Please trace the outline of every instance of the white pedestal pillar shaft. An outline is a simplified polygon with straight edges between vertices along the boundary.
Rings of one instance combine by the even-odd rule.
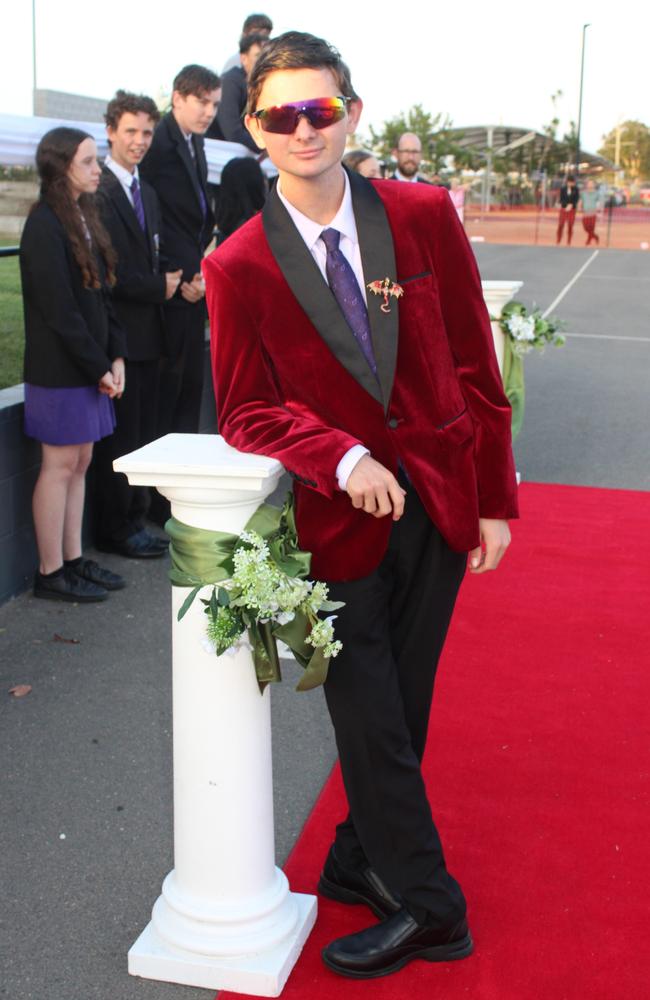
[[[143,977],[215,989],[227,989],[264,996],[278,996],[316,919],[316,897],[291,893],[284,875],[274,864],[270,689],[260,696],[250,652],[243,650],[218,657],[206,647],[204,607],[198,597],[180,623],[176,615],[189,590],[175,586],[172,590],[173,638],[174,816],[174,869],[165,879],[150,922],[129,952],[129,972]],[[275,487],[283,469],[277,461],[232,450],[219,436],[170,435],[116,461],[115,467],[137,485],[154,485],[170,500],[174,517],[189,525],[239,534],[257,507]]]
[[[482,286],[484,297],[489,313],[498,320],[505,305],[512,300],[523,285],[523,281],[507,280],[484,280]],[[500,371],[503,375],[505,340],[505,336],[497,322],[493,321],[491,324],[496,354]]]

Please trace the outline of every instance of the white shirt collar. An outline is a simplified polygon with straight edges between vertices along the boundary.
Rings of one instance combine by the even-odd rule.
[[[138,168],[136,164],[133,173],[131,173],[115,161],[108,152],[104,162],[106,167],[110,169],[122,184],[126,187],[130,188],[134,178],[139,181]]]
[[[402,174],[398,167],[395,171],[395,178],[400,181],[414,183],[418,181],[418,175],[417,173],[409,177]]]
[[[348,173],[344,171],[345,186],[342,201],[335,215],[329,224],[324,225],[309,218],[292,205],[282,193],[280,180],[278,180],[276,188],[278,195],[308,248],[311,251],[319,239],[323,230],[329,228],[337,229],[343,237],[347,237],[353,243],[358,243],[357,229],[354,214]]]

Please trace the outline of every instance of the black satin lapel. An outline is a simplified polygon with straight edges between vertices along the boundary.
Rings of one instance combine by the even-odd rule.
[[[265,233],[272,252],[292,292],[320,335],[337,359],[362,387],[381,403],[382,399],[381,390],[364,357],[358,344],[322,274],[291,219],[274,188],[267,199],[262,216]]]
[[[198,205],[201,205],[200,196],[199,177],[197,172],[197,168],[189,150],[187,142],[179,129],[179,136],[175,139],[178,151],[188,173],[194,189]]]
[[[361,254],[365,284],[388,277],[396,282],[397,277],[393,238],[383,203],[372,184],[355,172],[348,172]],[[390,313],[381,312],[383,298],[366,289],[368,310],[373,346],[385,410],[388,409],[395,373],[399,331],[399,312],[397,299],[390,299]]]

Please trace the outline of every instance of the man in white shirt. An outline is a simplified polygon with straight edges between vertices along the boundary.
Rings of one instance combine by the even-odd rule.
[[[394,179],[401,181],[414,183],[418,182],[429,183],[425,178],[420,176],[418,171],[422,158],[422,148],[420,139],[413,133],[405,133],[400,136],[396,148],[391,152],[397,163],[397,167],[393,175]]]
[[[233,447],[278,458],[293,477],[299,546],[312,554],[310,576],[327,582],[332,600],[345,603],[337,613],[336,633],[344,648],[330,664],[324,690],[335,731],[350,813],[339,825],[318,885],[321,894],[342,904],[365,903],[382,921],[327,945],[322,957],[332,971],[358,979],[391,974],[415,957],[437,962],[463,958],[472,952],[462,889],[447,869],[421,773],[435,670],[469,554],[472,573],[496,568],[509,542],[508,517],[516,515],[516,485],[511,450],[510,413],[495,359],[492,334],[473,255],[447,195],[430,185],[403,186],[346,172],[341,163],[347,136],[355,132],[362,108],[340,54],[321,38],[289,31],[266,46],[249,79],[247,127],[279,171],[279,181],[261,213],[249,220],[204,261],[220,433]]]
[[[112,460],[149,443],[157,436],[157,408],[160,360],[164,352],[162,304],[175,294],[181,279],[181,270],[165,271],[161,258],[160,232],[161,226],[159,203],[155,191],[140,178],[138,167],[151,144],[155,126],[160,116],[154,101],[149,97],[119,90],[110,102],[105,115],[110,152],[106,158],[98,192],[98,201],[102,217],[118,256],[116,281],[113,291],[115,311],[127,334],[126,367],[129,381],[124,395],[115,402],[117,426],[114,434],[97,443],[94,453],[92,477],[94,501],[93,508],[97,548],[133,558],[157,558],[167,551],[166,541],[151,534],[144,526],[150,503],[149,488],[129,486],[126,476],[113,472]]]

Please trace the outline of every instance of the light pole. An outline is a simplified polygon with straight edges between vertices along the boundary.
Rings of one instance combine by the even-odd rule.
[[[581,125],[582,111],[583,89],[584,64],[585,52],[585,45],[586,31],[590,24],[583,24],[582,35],[581,68],[580,77],[579,102],[576,142],[575,163],[576,180],[578,179],[580,167],[580,145]]]

